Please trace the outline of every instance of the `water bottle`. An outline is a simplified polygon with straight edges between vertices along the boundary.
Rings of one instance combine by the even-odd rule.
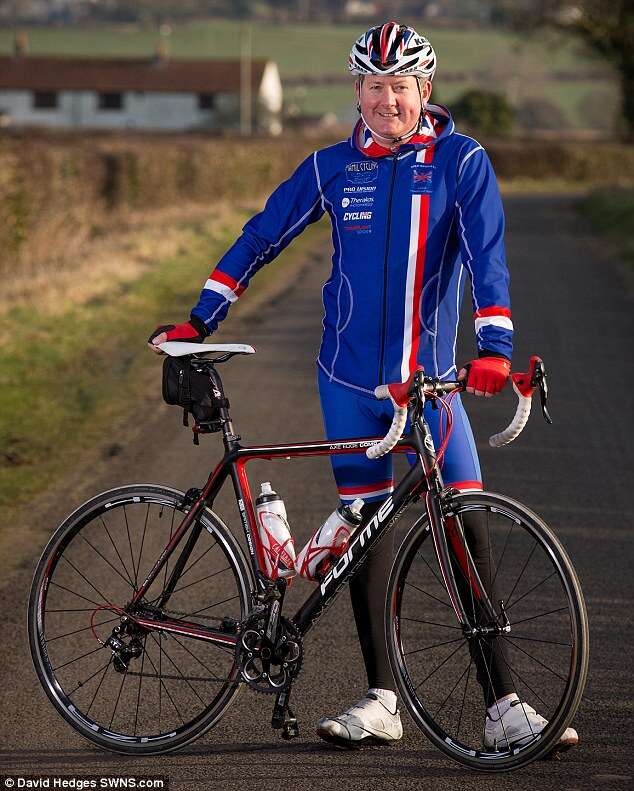
[[[352,504],[340,507],[332,513],[324,523],[315,533],[299,554],[295,562],[295,568],[302,577],[312,581],[318,581],[322,579],[330,568],[347,550],[350,536],[362,520],[361,509],[365,502],[361,499],[355,499]]]
[[[285,506],[281,497],[273,490],[270,482],[263,482],[261,486],[261,491],[255,502],[256,519],[260,538],[263,548],[265,572],[270,579],[275,580],[281,577],[295,576],[295,553],[294,540],[290,533]]]

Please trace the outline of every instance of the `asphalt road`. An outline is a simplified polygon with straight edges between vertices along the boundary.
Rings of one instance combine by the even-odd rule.
[[[633,787],[632,602],[631,494],[632,476],[632,287],[597,241],[586,232],[567,197],[518,196],[506,198],[514,316],[517,332],[516,367],[522,369],[531,353],[541,353],[549,368],[554,427],[547,427],[536,412],[519,442],[506,450],[489,450],[485,439],[513,414],[512,395],[470,404],[487,487],[511,495],[541,513],[562,538],[579,572],[588,605],[591,631],[591,666],[586,698],[575,722],[582,744],[562,760],[537,763],[511,776],[478,776],[454,764],[431,747],[406,716],[404,741],[391,748],[370,748],[354,753],[335,752],[313,735],[313,723],[325,713],[337,713],[364,692],[362,665],[347,596],[342,596],[321,621],[308,643],[304,668],[293,692],[302,738],[285,743],[269,728],[271,697],[245,692],[217,728],[183,751],[167,757],[136,760],[100,751],[79,737],[57,716],[38,684],[31,665],[25,635],[26,597],[38,553],[59,519],[92,493],[128,482],[163,482],[183,489],[202,482],[221,449],[217,436],[204,439],[199,449],[192,446],[176,411],[158,404],[152,414],[141,404],[128,435],[109,437],[100,459],[45,498],[36,513],[41,541],[23,567],[3,580],[0,652],[2,698],[0,774],[125,775],[168,775],[173,789],[382,789],[582,789]],[[322,436],[314,367],[321,325],[320,287],[329,269],[327,249],[279,297],[256,315],[227,324],[218,340],[253,343],[259,353],[232,361],[222,371],[235,422],[246,443],[310,439]],[[304,460],[261,464],[251,478],[271,479],[285,498],[299,545],[337,503],[327,460]],[[471,321],[466,321],[462,349],[466,360],[472,348]],[[235,508],[225,499],[218,510],[236,527]]]

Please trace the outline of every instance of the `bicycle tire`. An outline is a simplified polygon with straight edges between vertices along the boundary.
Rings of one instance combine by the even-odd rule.
[[[497,544],[497,569],[491,583],[502,587],[498,574],[506,561],[512,569],[523,568],[507,602],[512,631],[502,639],[503,657],[521,699],[538,696],[542,708],[549,707],[547,727],[527,744],[500,751],[485,750],[478,732],[478,717],[481,735],[485,712],[481,687],[469,675],[474,663],[468,643],[449,604],[449,598],[434,567],[433,543],[427,515],[422,516],[410,529],[396,555],[387,589],[385,627],[390,664],[401,696],[414,722],[437,747],[456,761],[471,768],[489,772],[514,770],[552,752],[565,728],[569,725],[580,703],[586,682],[589,650],[587,615],[580,584],[566,551],[547,525],[524,505],[504,496],[486,492],[456,494],[445,516],[459,516],[468,512],[480,512],[490,531],[490,521],[494,522],[496,536],[489,535],[489,551],[495,558],[497,524],[505,524],[506,538],[503,549]],[[469,668],[453,682],[458,654],[467,645]],[[535,546],[528,560],[513,558],[515,547],[531,545]],[[530,685],[518,668],[528,666],[528,656],[536,660]],[[437,668],[429,670],[431,650],[446,655]],[[447,707],[448,697],[438,703],[452,683],[449,695],[463,695]],[[430,678],[443,666],[448,681]],[[529,612],[531,598],[538,609],[537,614],[517,617]],[[426,664],[422,681],[418,677],[418,664]],[[557,672],[548,664],[561,656]],[[544,639],[564,631],[565,639]],[[551,690],[552,701],[545,698],[545,689]],[[431,634],[441,642],[428,644]],[[518,628],[528,630],[529,634],[518,635]],[[535,557],[537,569],[528,572]],[[543,685],[537,693],[535,677]],[[459,630],[450,641],[451,628]],[[541,658],[532,656],[535,650],[541,651]],[[412,612],[425,618],[411,618]],[[542,566],[551,574],[543,576]],[[424,682],[428,691],[419,691]]]
[[[110,649],[94,642],[94,637],[104,637],[117,619],[117,613],[98,606],[97,589],[112,608],[112,592],[135,587],[136,578],[143,580],[170,536],[187,510],[182,493],[168,487],[138,484],[106,491],[83,504],[58,527],[44,550],[33,578],[28,607],[28,632],[32,661],[41,684],[58,713],[81,735],[102,748],[126,754],[146,755],[170,752],[186,745],[217,724],[243,687],[232,652],[172,634],[167,651],[167,635],[151,632],[144,637],[142,659],[136,658],[124,673],[116,674]],[[199,517],[203,530],[169,604],[177,597],[191,608],[206,603],[226,586],[226,602],[213,603],[193,613],[180,612],[196,622],[220,621],[229,615],[241,621],[250,609],[254,587],[252,575],[240,545],[221,519],[208,508]],[[69,682],[71,672],[79,676],[92,658],[101,663],[111,654],[106,670],[100,669],[79,683]],[[113,699],[120,679],[121,685],[110,723],[106,724],[108,711],[105,707],[110,687]],[[218,560],[227,567],[195,580],[189,569],[196,565],[196,577]],[[152,714],[147,712],[149,698],[158,699],[158,725],[152,726]],[[167,565],[148,590],[156,593],[167,580]],[[90,713],[103,696],[106,721]],[[84,643],[90,651],[67,662],[64,651],[81,651]],[[181,700],[195,699],[197,710],[191,718]],[[144,546],[156,545],[156,554],[148,553],[149,562],[143,560]],[[142,541],[135,529],[136,522],[144,523]],[[90,704],[77,699],[83,695],[95,695]],[[55,606],[68,596],[71,608]],[[129,732],[136,697],[134,733]],[[115,715],[121,702],[119,717],[123,724],[118,730]],[[216,671],[208,666],[208,653],[214,658]],[[116,540],[119,529],[124,539],[119,549]],[[193,557],[199,545],[205,551]],[[132,680],[124,692],[124,685],[129,676]],[[138,682],[138,693],[130,686]],[[180,583],[189,571],[191,577]],[[52,634],[61,628],[61,635]]]

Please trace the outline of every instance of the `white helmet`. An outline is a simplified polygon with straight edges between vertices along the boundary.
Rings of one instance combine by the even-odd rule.
[[[436,56],[430,42],[412,28],[394,21],[390,21],[372,28],[358,38],[353,46],[349,58],[348,66],[351,73],[357,75],[412,75],[432,80],[436,69]]]

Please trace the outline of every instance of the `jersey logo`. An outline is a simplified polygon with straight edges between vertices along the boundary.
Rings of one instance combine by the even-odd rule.
[[[371,183],[377,180],[378,172],[378,166],[377,162],[371,161],[361,161],[348,164],[345,169],[346,179],[348,183],[355,184],[366,184]]]
[[[424,194],[432,192],[433,176],[433,165],[420,163],[412,164],[411,192],[414,194]]]

